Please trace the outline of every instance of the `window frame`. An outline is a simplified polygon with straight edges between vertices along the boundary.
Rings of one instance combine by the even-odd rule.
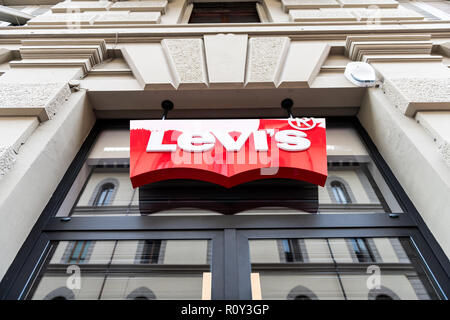
[[[178,20],[178,23],[193,25],[200,24],[202,23],[189,23],[195,4],[196,3],[223,3],[223,1],[211,0],[207,0],[203,1],[199,0],[187,0]],[[268,10],[265,4],[262,0],[238,0],[234,1],[224,1],[227,2],[254,2],[256,6],[256,12],[260,21],[258,22],[240,22],[235,24],[243,24],[241,23],[250,24],[258,24],[263,23],[272,22],[268,13]],[[220,24],[218,23],[208,22],[203,24]],[[226,22],[225,24],[231,24]]]
[[[98,120],[64,176],[0,284],[0,299],[21,299],[42,266],[42,262],[47,257],[50,240],[117,240],[156,239],[152,236],[189,239],[197,237],[214,236],[217,243],[213,250],[220,252],[215,263],[216,273],[213,277],[213,299],[251,299],[248,253],[240,247],[249,237],[262,236],[266,238],[274,232],[284,238],[291,232],[294,238],[319,237],[396,237],[405,236],[410,237],[425,262],[430,277],[434,278],[440,289],[439,296],[445,299],[450,293],[450,264],[445,254],[436,241],[413,205],[359,122],[356,117],[343,117],[339,118],[327,117],[327,124],[332,123],[334,127],[354,127],[367,148],[369,154],[403,211],[383,214],[350,214],[283,216],[268,216],[263,219],[254,219],[254,216],[219,216],[199,217],[191,216],[183,217],[145,216],[111,217],[73,217],[69,219],[56,216],[79,173],[85,165],[85,161],[100,132],[106,129],[128,129],[129,120]]]

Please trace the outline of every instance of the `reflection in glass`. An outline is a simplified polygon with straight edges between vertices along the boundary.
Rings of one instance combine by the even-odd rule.
[[[350,127],[328,127],[327,132],[328,178],[325,187],[313,186],[317,192],[319,214],[349,214],[402,212],[400,208],[374,163],[356,130]],[[132,188],[129,177],[129,130],[104,130],[91,150],[83,169],[77,178],[73,194],[69,195],[70,202],[59,211],[58,216],[137,216],[150,214],[140,210],[141,204],[146,203],[146,199],[140,199],[140,190]],[[299,196],[289,199],[291,204],[278,202],[268,208],[267,202],[274,199],[266,198],[262,201],[254,201],[252,208],[244,207],[241,200],[226,194],[226,189],[223,194],[235,210],[231,214],[244,215],[276,215],[309,214],[317,211],[291,207],[293,203],[310,200],[303,192],[305,199]],[[152,195],[150,203],[160,209],[150,215],[174,216],[179,215],[218,215],[223,214],[210,206],[202,207],[192,198],[190,203],[179,204],[180,200],[173,198],[171,194],[163,193],[172,188],[163,188]],[[202,194],[209,191],[186,185],[176,194]],[[168,197],[172,201],[165,201]]]
[[[337,202],[338,203],[342,204],[346,204],[351,203],[351,200],[345,187],[341,182],[337,181],[332,181],[330,185],[334,196]]]
[[[123,299],[142,300],[165,299],[210,299],[211,293],[211,252],[209,240],[170,240],[148,239],[150,240],[110,241],[62,241],[53,243],[44,270],[37,278],[27,294],[27,299],[43,299],[47,300],[62,299]],[[74,276],[80,279],[79,286],[72,282]],[[75,284],[73,287],[67,285]]]
[[[421,260],[408,238],[320,238],[318,239],[258,239],[249,241],[252,270],[252,296],[262,299],[314,300],[319,299],[339,300],[343,299],[384,300],[391,299],[395,300],[406,299],[437,299],[438,297],[422,266]],[[298,250],[301,254],[301,259],[289,259],[293,243],[297,244]],[[380,282],[374,281],[371,277],[380,275]]]
[[[114,185],[110,183],[103,184],[93,204],[95,206],[105,206],[110,204],[110,203],[114,188]]]

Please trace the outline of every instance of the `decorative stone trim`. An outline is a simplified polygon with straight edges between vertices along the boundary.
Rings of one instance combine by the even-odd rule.
[[[159,12],[133,12],[123,11],[125,12],[117,11],[109,12],[104,14],[100,14],[97,18],[94,19],[94,25],[101,24],[155,24],[160,23],[161,13]]]
[[[23,59],[18,61],[11,61],[10,66],[15,68],[22,67],[51,67],[55,66],[66,67],[81,67],[84,74],[88,73],[95,65],[101,63],[106,57],[107,53],[105,40],[101,39],[88,39],[84,40],[80,39],[64,40],[57,39],[55,40],[23,40],[20,49],[20,53]]]
[[[430,56],[433,44],[430,35],[418,35],[386,36],[370,35],[368,36],[348,36],[345,45],[346,54],[352,61],[364,61],[369,55],[373,60],[376,55],[384,56],[384,60],[390,55],[407,54],[416,55],[414,59],[418,59],[417,55],[421,55],[426,58],[426,57]]]
[[[447,129],[448,129],[446,125],[449,123],[450,116],[450,112],[440,112],[436,114],[433,112],[418,112],[415,117],[416,120],[425,130],[433,139],[437,145],[438,152],[448,166],[450,167],[450,134],[446,134]],[[436,124],[433,120],[433,118],[440,118],[442,122],[441,124]],[[432,116],[431,120],[429,117]]]
[[[281,0],[283,11],[288,12],[289,10],[298,9],[308,9],[329,8],[337,8],[341,7],[337,0]]]
[[[168,2],[167,0],[155,0],[151,1],[135,1],[119,2],[115,2],[110,9],[111,11],[124,10],[128,10],[133,12],[138,11],[151,11],[160,12],[164,14],[166,10]]]
[[[411,10],[399,8],[393,9],[366,8],[360,9],[352,9],[351,12],[358,20],[358,21],[362,20],[364,21],[369,19],[374,21],[379,20],[422,20],[425,18],[421,15]]]
[[[420,54],[415,54],[383,55],[379,55],[373,54],[375,55],[363,55],[362,61],[367,63],[380,62],[426,62],[442,62],[444,57],[436,55]]]
[[[276,87],[279,85],[282,68],[289,48],[290,40],[288,37],[254,37],[249,40],[246,81],[246,87]]]
[[[49,59],[53,58],[58,59],[63,59],[67,58],[72,59],[89,59],[92,65],[102,62],[106,56],[106,45],[104,40],[94,40],[88,41],[82,41],[78,42],[74,41],[65,41],[57,40],[44,42],[37,40],[38,41],[30,40],[22,41],[22,47],[20,47],[20,53],[23,59]]]
[[[0,83],[0,116],[38,116],[40,121],[45,121],[53,118],[59,108],[69,96],[71,92],[67,83]]]
[[[83,25],[92,25],[94,20],[99,14],[95,12],[83,12],[81,13],[63,13],[45,14],[37,16],[32,19],[28,21],[28,25],[61,25],[61,24],[70,26]]]
[[[92,11],[102,11],[109,10],[112,4],[113,3],[108,1],[102,0],[104,1],[67,1],[61,2],[52,7],[51,9],[53,13],[58,13],[73,12],[73,10],[78,10],[79,12]]]
[[[87,74],[93,67],[93,66],[88,59],[25,59],[18,61],[10,61],[10,68],[30,68],[37,67],[35,68],[57,67],[77,67],[82,68],[83,74]]]
[[[294,22],[299,22],[322,21],[357,21],[356,17],[352,14],[350,10],[348,9],[334,8],[336,9],[329,9],[307,10],[290,10],[289,12],[290,20]]]
[[[450,78],[397,78],[395,79],[386,79],[383,85],[383,91],[394,106],[399,109],[399,111],[410,117],[414,116],[419,111],[423,111],[450,110]]]
[[[438,145],[438,149],[439,153],[442,157],[447,165],[450,167],[450,144],[447,142],[444,141],[439,144]]]
[[[348,8],[364,7],[365,8],[372,6],[376,6],[380,8],[397,8],[399,4],[397,1],[393,0],[335,0],[340,3],[341,7]]]
[[[28,22],[28,25],[65,25],[70,28],[74,29],[79,25],[97,25],[110,24],[114,25],[119,24],[121,25],[126,24],[155,24],[160,23],[161,12],[143,12],[115,11],[95,12],[89,11],[91,12],[71,13],[57,13],[40,15],[32,19]]]
[[[305,10],[301,9],[297,10],[289,10],[290,20],[295,22],[324,21],[330,22],[335,21],[362,21],[373,20],[373,22],[384,20],[424,20],[423,16],[409,9],[397,8],[393,9],[375,8],[370,7],[368,8],[321,8],[309,10]]]
[[[16,154],[11,146],[0,146],[0,180],[5,175],[11,170],[16,159]]]
[[[201,39],[164,39],[161,43],[174,78],[174,85],[180,88],[203,88],[208,86],[206,75],[206,67],[204,55],[203,40]]]
[[[204,38],[205,52],[209,82],[211,87],[235,87],[242,88],[245,78],[245,70],[248,41],[248,35],[226,34],[218,34],[216,35],[205,35]]]

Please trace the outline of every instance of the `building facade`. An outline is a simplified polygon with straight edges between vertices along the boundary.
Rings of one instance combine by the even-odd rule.
[[[0,0],[0,211],[0,299],[373,299],[448,299],[450,285],[450,1],[364,0],[261,0],[253,1],[169,0],[116,1]],[[280,104],[288,98],[293,102],[292,116],[325,118],[328,179],[323,187],[282,179],[267,179],[249,182],[232,191],[209,183],[193,180],[168,180],[133,189],[130,179],[130,119],[281,119],[289,116]],[[349,62],[367,62],[376,72],[377,82],[370,88],[357,86],[343,74]],[[172,111],[162,110],[163,101],[174,103]]]

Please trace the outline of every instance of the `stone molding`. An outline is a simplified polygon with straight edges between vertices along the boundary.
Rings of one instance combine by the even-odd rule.
[[[367,8],[371,7],[375,5],[380,8],[397,8],[399,4],[397,1],[393,0],[281,0],[282,6],[284,12],[289,12],[289,10],[302,9],[309,9],[332,8]]]
[[[280,82],[280,77],[284,64],[286,61],[286,56],[289,49],[290,41],[289,37],[255,37],[249,39],[249,46],[248,50],[246,79],[245,86],[248,87],[269,87],[273,88],[278,86]]]
[[[152,11],[148,12],[113,11],[98,12],[88,11],[90,12],[72,13],[57,13],[40,15],[32,19],[28,22],[28,25],[38,26],[39,25],[65,25],[72,29],[76,29],[78,25],[100,25],[109,24],[113,25],[134,24],[156,24],[160,23],[161,13]]]
[[[197,88],[208,87],[208,82],[206,76],[206,70],[204,54],[203,41],[202,39],[164,39],[161,43],[164,52],[165,52],[169,67],[172,73],[175,87]]]
[[[22,59],[18,61],[11,61],[9,65],[13,68],[24,67],[53,67],[57,66],[62,67],[81,67],[84,74],[88,73],[95,65],[102,62],[107,57],[106,44],[104,39],[84,39],[62,40],[57,39],[55,40],[23,40],[22,45],[19,49]]]
[[[123,10],[128,10],[132,12],[139,11],[155,11],[164,14],[166,10],[168,2],[167,0],[159,0],[147,1],[143,0],[139,1],[135,1],[131,0],[126,2],[116,2],[111,6],[110,11]]]
[[[376,6],[380,8],[396,8],[400,5],[397,1],[393,0],[337,0],[343,8],[368,8],[372,6]]]
[[[30,25],[67,25],[73,29],[78,25],[131,24],[153,24],[160,23],[161,15],[166,13],[168,0],[142,1],[138,1],[134,0],[125,2],[99,1],[65,1],[57,4],[51,8],[51,12],[33,18],[27,23]]]
[[[209,83],[211,87],[242,87],[245,79],[245,70],[248,42],[248,35],[222,34],[216,35],[205,35],[204,38],[205,52],[207,67]]]
[[[416,121],[428,132],[435,142],[437,144],[438,152],[446,164],[450,167],[450,131],[448,126],[450,119],[450,111],[443,112],[418,112],[415,117]]]
[[[367,35],[365,36],[347,36],[345,46],[345,53],[351,60],[369,62],[381,61],[386,62],[392,57],[392,61],[398,61],[399,59],[403,61],[431,61],[442,60],[442,56],[431,56],[433,43],[430,35]]]
[[[57,13],[74,12],[71,10],[77,10],[81,12],[92,11],[102,11],[109,10],[113,3],[109,1],[65,1],[57,4],[51,8],[52,13]]]
[[[330,47],[326,44],[305,43],[301,41],[292,41],[287,37],[250,37],[246,35],[226,34],[206,35],[202,38],[170,39],[163,39],[161,43],[139,44],[131,44],[122,46],[123,55],[138,82],[144,90],[190,89],[215,88],[308,88],[317,76],[324,61],[328,55]],[[153,61],[147,60],[150,55]],[[302,62],[309,61],[307,65]]]
[[[371,21],[375,22],[388,21],[419,20],[424,20],[423,16],[411,10],[402,8],[375,8],[371,7],[365,8],[348,8],[320,7],[322,8],[303,10],[305,9],[290,9],[289,12],[290,21],[297,22],[322,22],[345,21],[352,22]]]
[[[69,96],[71,92],[67,83],[10,83],[4,82],[0,84],[0,116],[37,116],[40,121],[45,121],[53,118],[59,108]]]
[[[16,161],[16,154],[11,146],[0,146],[0,178],[1,180],[3,176],[7,174],[7,172],[11,170],[15,161]]]
[[[139,11],[147,11],[145,12],[153,11],[165,13],[167,7],[168,1],[166,0],[153,0],[149,1],[145,0],[132,0],[124,2],[119,2],[103,1],[67,1],[61,2],[52,7],[51,10],[54,13],[73,13],[75,9],[78,12],[101,11],[130,11],[134,12]]]
[[[383,90],[387,97],[398,110],[408,116],[412,117],[419,111],[427,111],[450,110],[450,78],[395,78],[385,79],[383,86]]]
[[[38,126],[39,122],[36,117],[0,117],[0,179],[10,170],[11,170],[21,147]]]

